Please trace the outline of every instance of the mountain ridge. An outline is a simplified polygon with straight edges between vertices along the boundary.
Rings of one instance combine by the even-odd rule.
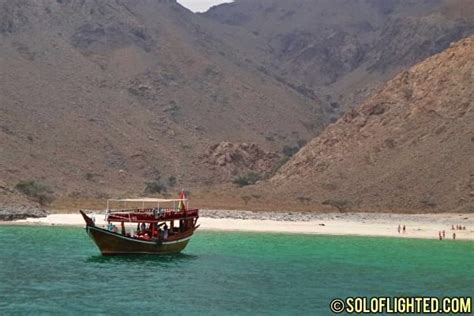
[[[48,187],[59,200],[103,199],[108,196],[150,194],[150,188],[173,191],[183,187],[235,197],[236,183],[253,182],[271,175],[286,159],[347,111],[354,107],[396,72],[426,56],[445,48],[449,42],[473,32],[474,20],[469,13],[474,8],[469,1],[455,0],[423,1],[355,1],[299,0],[292,6],[283,1],[267,0],[258,3],[242,0],[230,5],[216,7],[203,14],[193,14],[175,1],[133,0],[100,1],[96,0],[52,0],[26,1],[0,0],[0,177],[7,189],[0,199],[12,199],[17,184],[34,180],[40,187]],[[251,11],[251,18],[228,23],[219,19],[233,12]]]
[[[260,70],[309,94],[315,94],[336,112],[333,119],[348,109],[355,106],[373,93],[382,84],[403,69],[447,48],[450,43],[472,34],[474,30],[474,7],[471,2],[463,0],[416,1],[405,1],[391,0],[387,1],[305,0],[292,1],[268,0],[260,1],[238,0],[234,2],[214,7],[202,15],[227,27],[226,32],[243,47],[244,54],[251,52],[254,61]]]
[[[208,167],[200,157],[211,147],[225,140],[236,143],[253,143],[267,150],[277,150],[300,139],[311,139],[323,125],[325,120],[318,103],[295,92],[269,77],[237,66],[223,55],[231,55],[231,50],[200,28],[201,18],[173,1],[61,1],[44,0],[37,2],[1,0],[0,5],[2,16],[0,54],[2,61],[1,147],[0,176],[13,188],[18,181],[32,179],[48,184],[59,194],[81,195],[143,191],[146,182],[175,177],[179,185],[189,186],[213,182],[219,172]],[[293,113],[283,121],[289,110]]]
[[[335,123],[330,125],[322,134],[310,142],[269,180],[267,190],[286,193],[290,196],[305,196],[317,200],[321,204],[345,210],[383,209],[401,211],[474,211],[474,127],[472,123],[474,112],[474,62],[472,58],[474,51],[474,35],[451,45],[440,54],[435,55],[399,74],[391,80],[377,93],[364,102],[361,107],[346,114]]]

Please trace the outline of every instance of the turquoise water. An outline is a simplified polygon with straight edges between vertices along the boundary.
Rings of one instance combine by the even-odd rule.
[[[328,304],[332,298],[351,296],[421,296],[474,295],[474,246],[473,242],[356,237],[345,237],[200,231],[193,238],[184,253],[174,256],[102,257],[82,228],[0,226],[0,314],[22,313],[129,313],[182,314],[186,313],[205,314],[329,314]]]

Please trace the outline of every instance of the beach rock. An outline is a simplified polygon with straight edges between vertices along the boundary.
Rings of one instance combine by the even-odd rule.
[[[44,209],[29,206],[25,206],[7,207],[0,206],[0,221],[10,221],[29,218],[35,218],[44,217],[48,214]]]
[[[24,219],[28,217],[33,217],[35,218],[47,216],[47,212],[40,207],[39,204],[30,200],[25,196],[14,189],[10,188],[10,186],[0,180],[0,221],[10,221],[20,219]]]

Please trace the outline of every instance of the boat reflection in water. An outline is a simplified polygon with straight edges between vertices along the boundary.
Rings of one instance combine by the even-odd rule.
[[[188,209],[188,201],[182,191],[178,199],[162,199],[150,198],[128,199],[113,199],[107,201],[106,219],[107,227],[101,228],[96,226],[93,219],[82,210],[80,211],[86,223],[86,230],[88,234],[98,247],[102,255],[154,254],[171,254],[178,253],[185,248],[194,232],[198,228],[197,221],[199,217],[199,209]],[[125,208],[111,209],[111,205],[118,203],[123,204]],[[127,208],[127,204],[135,205],[140,204],[140,208]],[[119,229],[115,224],[116,222],[120,227]]]

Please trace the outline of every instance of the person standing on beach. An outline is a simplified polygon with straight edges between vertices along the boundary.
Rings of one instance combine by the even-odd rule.
[[[443,239],[442,234],[441,230],[440,232],[439,230],[439,240],[442,240]]]
[[[443,229],[442,234],[443,239],[445,239],[445,229],[444,231]]]
[[[400,235],[401,230],[401,226],[399,223],[398,228],[398,232]]]
[[[457,239],[456,238],[456,233],[453,233],[453,240]]]
[[[406,227],[407,226],[403,225],[403,233],[406,233]]]

